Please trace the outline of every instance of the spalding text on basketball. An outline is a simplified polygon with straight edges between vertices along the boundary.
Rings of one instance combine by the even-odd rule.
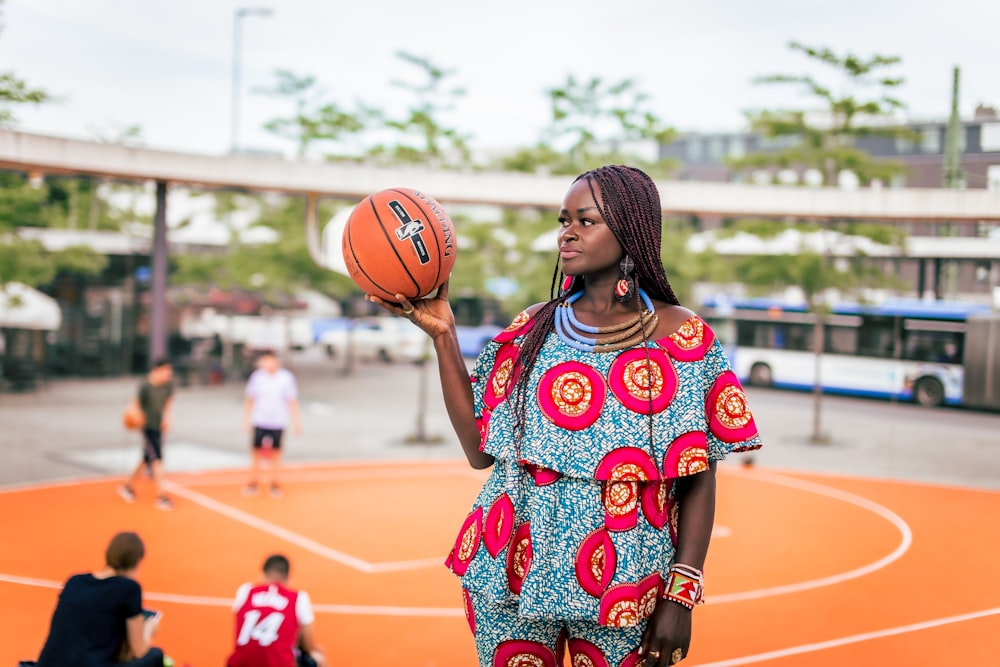
[[[442,255],[445,257],[450,257],[454,255],[455,251],[453,240],[453,231],[450,219],[438,203],[431,198],[425,198],[425,201],[429,206],[437,218],[442,230],[443,240],[443,250]]]
[[[392,200],[388,204],[400,222],[400,226],[395,231],[396,237],[401,241],[410,240],[417,255],[420,264],[426,264],[430,262],[430,256],[421,234],[425,228],[423,221],[419,219],[413,219],[398,200]]]

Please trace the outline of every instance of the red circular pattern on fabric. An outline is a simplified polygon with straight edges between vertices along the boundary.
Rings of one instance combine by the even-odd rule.
[[[513,503],[507,494],[503,493],[495,500],[486,516],[482,539],[487,551],[495,558],[509,542],[513,532],[514,520],[514,508]]]
[[[618,532],[629,530],[635,527],[638,521],[639,493],[639,483],[631,481],[604,481],[602,485],[602,500],[605,510],[605,526],[610,530]]]
[[[640,348],[626,351],[618,355],[611,367],[609,374],[609,383],[614,394],[625,407],[642,414],[650,414],[650,407],[654,414],[663,411],[672,400],[676,392],[678,381],[676,371],[664,351],[656,348]],[[650,357],[647,365],[647,349]]]
[[[643,659],[638,652],[638,647],[624,658],[618,667],[638,667],[643,663]]]
[[[708,395],[706,402],[706,411],[709,418],[709,430],[721,440],[728,443],[739,442],[757,435],[757,427],[747,402],[746,396],[735,374],[730,370],[719,375]]]
[[[466,618],[472,633],[475,637],[476,631],[476,625],[474,609],[472,605],[471,597],[469,591],[463,587],[462,591],[463,599],[463,605]]]
[[[639,616],[644,619],[651,617],[662,594],[662,579],[659,573],[654,573],[641,580],[638,587],[638,604]]]
[[[488,378],[483,400],[486,406],[491,410],[495,409],[507,396],[507,392],[513,386],[515,366],[520,349],[517,345],[509,343],[500,347],[497,353],[493,367]]]
[[[467,518],[463,524],[454,547],[451,568],[456,575],[463,576],[466,572],[471,561],[478,550],[481,536],[483,511],[482,507],[478,507]]]
[[[666,515],[667,501],[669,493],[668,483],[661,481],[659,482],[651,482],[644,485],[641,494],[641,507],[648,523],[658,529],[662,530],[666,522]]]
[[[570,430],[582,430],[592,425],[599,418],[605,399],[606,391],[603,379],[596,370],[579,362],[572,361],[559,364],[548,370],[541,379],[538,386],[538,400],[543,413],[557,426]]]
[[[532,476],[535,486],[546,486],[557,481],[562,477],[562,473],[548,468],[531,463],[524,463],[526,469]]]
[[[508,640],[499,644],[494,652],[493,667],[557,667],[556,657],[550,648],[540,643],[524,640]]]
[[[577,553],[575,568],[578,582],[585,592],[595,597],[600,597],[612,580],[617,566],[617,554],[609,533],[603,527],[589,534],[581,543]]]
[[[663,466],[663,475],[667,478],[674,478],[702,472],[708,469],[707,434],[702,431],[691,431],[678,436],[669,446],[664,457]]]
[[[640,620],[638,602],[638,588],[636,584],[619,584],[608,589],[602,597],[599,609],[599,621],[601,625],[613,627],[629,627],[637,625]]]
[[[513,593],[520,594],[523,582],[530,568],[532,556],[532,549],[530,535],[530,526],[527,521],[518,526],[514,533],[507,557],[508,586]]]
[[[657,340],[658,344],[668,352],[670,356],[679,361],[687,362],[698,361],[702,359],[714,343],[715,337],[714,333],[704,321],[697,317],[692,317],[683,323],[675,332],[664,338]]]
[[[637,447],[620,447],[605,455],[595,469],[594,478],[599,480],[618,481],[647,481],[659,478],[659,473],[655,463],[646,451]]]
[[[527,311],[521,311],[505,329],[495,336],[493,340],[497,342],[506,343],[527,332],[530,328],[532,321]]]
[[[570,663],[572,667],[610,667],[609,663],[601,650],[594,644],[586,640],[577,637],[569,638],[567,643],[570,656]]]

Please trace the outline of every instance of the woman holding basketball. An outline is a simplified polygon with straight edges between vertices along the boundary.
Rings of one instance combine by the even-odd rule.
[[[743,392],[709,326],[677,302],[660,258],[661,210],[657,188],[645,173],[626,166],[607,166],[582,174],[567,191],[559,218],[559,260],[552,284],[562,281],[556,298],[523,311],[480,355],[470,381],[458,345],[446,282],[434,297],[412,302],[398,295],[399,305],[369,297],[394,313],[407,316],[434,338],[448,414],[473,468],[494,467],[463,526],[446,564],[462,579],[466,610],[482,665],[535,664],[556,667],[568,648],[574,663],[598,666],[673,665],[687,656],[694,608],[702,599],[703,569],[714,521],[716,463],[730,453],[755,449],[761,444]]]

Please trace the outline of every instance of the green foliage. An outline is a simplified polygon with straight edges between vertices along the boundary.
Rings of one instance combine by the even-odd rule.
[[[47,226],[54,217],[49,191],[46,186],[32,187],[24,175],[10,172],[0,172],[0,233],[13,230],[19,227],[34,227]]]
[[[31,88],[24,80],[20,79],[11,71],[0,72],[0,124],[10,124],[16,120],[9,106],[20,104],[40,104],[52,98],[45,90],[38,88]]]
[[[808,97],[819,104],[827,115],[826,122],[815,122],[805,110],[767,110],[748,112],[748,118],[753,130],[770,139],[784,139],[780,148],[751,154],[728,162],[736,170],[747,170],[767,167],[790,168],[814,168],[824,175],[826,185],[835,184],[837,172],[848,170],[854,172],[864,185],[876,179],[885,180],[906,170],[901,163],[876,160],[853,145],[857,138],[867,136],[902,136],[907,131],[877,122],[905,106],[893,93],[903,82],[903,78],[881,75],[882,69],[899,64],[900,58],[893,56],[874,55],[866,59],[849,53],[841,57],[828,48],[814,48],[792,41],[789,48],[835,70],[835,76],[840,79],[836,84],[827,84],[810,75],[776,74],[757,78],[756,83],[789,85],[801,88]]]
[[[312,145],[322,144],[343,151],[345,139],[362,132],[367,127],[371,112],[360,106],[353,111],[346,110],[335,103],[324,100],[324,93],[316,88],[316,79],[312,76],[299,76],[287,70],[279,69],[274,72],[276,80],[272,88],[255,90],[257,93],[274,97],[287,98],[293,100],[294,110],[291,116],[275,118],[263,125],[271,133],[294,142],[297,156],[304,157]]]
[[[34,287],[49,284],[60,271],[82,275],[94,275],[100,273],[106,265],[107,258],[86,247],[71,247],[59,252],[48,252],[38,240],[28,240],[8,235],[0,239],[0,286],[9,282],[20,282]]]
[[[451,292],[457,296],[481,296],[487,293],[486,284],[490,279],[504,277],[514,281],[519,286],[516,292],[501,301],[506,311],[520,310],[525,304],[548,300],[552,274],[556,259],[555,247],[549,252],[536,252],[531,247],[537,238],[557,226],[556,215],[550,212],[505,209],[499,222],[476,222],[462,218],[455,219],[456,230],[459,241],[459,252],[451,279]]]
[[[688,250],[688,241],[695,232],[694,220],[687,218],[666,218],[664,222],[662,235],[661,256],[672,288],[682,303],[690,303],[694,286],[698,283],[705,282],[725,283],[732,279],[731,264],[712,250],[696,253]]]
[[[218,286],[224,289],[239,288],[262,291],[269,294],[294,293],[307,288],[315,289],[335,296],[341,296],[351,291],[353,285],[348,278],[319,267],[312,260],[309,254],[305,234],[305,202],[302,198],[284,197],[273,203],[263,197],[232,193],[216,193],[218,205],[217,215],[221,220],[236,208],[259,207],[261,214],[253,225],[267,227],[277,232],[278,240],[272,243],[249,245],[240,243],[235,229],[231,230],[231,244],[223,253],[188,254],[175,256],[171,281],[176,284],[187,284],[203,286]],[[337,203],[323,201],[320,210],[321,219],[328,219]]]
[[[396,55],[403,62],[418,68],[423,79],[422,83],[411,83],[411,79],[391,81],[392,85],[407,92],[414,98],[405,116],[398,119],[384,118],[383,127],[393,132],[395,142],[387,146],[383,144],[375,147],[368,155],[377,163],[418,163],[444,167],[466,166],[470,160],[468,137],[443,123],[442,115],[453,110],[466,91],[461,86],[452,86],[448,80],[455,75],[456,70],[439,67],[426,58],[400,50]]]
[[[788,223],[771,219],[741,218],[733,220],[727,220],[720,229],[716,230],[716,238],[731,238],[740,233],[748,233],[764,239],[774,239],[793,226]],[[802,232],[818,231],[822,228],[815,223],[799,222],[794,224],[794,228]]]
[[[596,77],[580,82],[571,74],[563,85],[550,88],[547,92],[551,109],[551,120],[538,144],[529,148],[523,148],[498,160],[500,169],[530,173],[545,172],[557,174],[575,175],[608,163],[628,163],[643,169],[653,177],[665,177],[677,168],[674,160],[645,160],[627,150],[628,143],[645,140],[661,143],[670,142],[675,132],[648,108],[649,95],[639,90],[634,80],[627,79],[616,83],[607,83]],[[565,151],[556,147],[557,143],[566,145]]]

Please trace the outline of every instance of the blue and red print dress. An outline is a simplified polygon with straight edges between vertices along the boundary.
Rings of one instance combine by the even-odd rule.
[[[589,620],[612,627],[634,626],[651,615],[674,557],[678,514],[673,481],[679,477],[698,473],[730,453],[756,449],[762,446],[743,391],[710,327],[694,316],[670,336],[648,343],[649,369],[642,344],[619,352],[585,353],[572,348],[553,333],[541,348],[525,394],[525,433],[517,446],[513,400],[507,401],[513,367],[523,335],[533,323],[524,312],[482,351],[472,375],[476,415],[482,436],[481,449],[497,459],[491,473],[463,525],[446,565],[462,579],[467,613],[475,631],[468,591],[499,603],[516,601],[521,616],[569,620]],[[650,445],[650,410],[653,438]]]

